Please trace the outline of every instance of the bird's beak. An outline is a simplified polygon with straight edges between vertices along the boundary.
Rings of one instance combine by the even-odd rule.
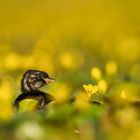
[[[46,84],[55,82],[55,79],[50,77],[43,79],[46,83]]]

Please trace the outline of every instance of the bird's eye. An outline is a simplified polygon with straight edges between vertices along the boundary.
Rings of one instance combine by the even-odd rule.
[[[46,78],[50,76],[46,73],[43,73],[43,78]]]
[[[43,76],[42,75],[38,75],[38,79],[43,79]]]

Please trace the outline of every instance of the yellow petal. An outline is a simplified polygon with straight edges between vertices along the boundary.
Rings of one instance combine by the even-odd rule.
[[[125,91],[122,91],[121,96],[121,98],[126,99],[127,97]]]
[[[91,70],[91,75],[93,79],[97,80],[97,81],[101,79],[102,75],[102,74],[101,70],[97,67],[93,67]]]
[[[106,81],[102,79],[103,80],[99,80],[98,83],[99,91],[100,89],[101,93],[106,93],[108,86]]]
[[[86,85],[83,85],[83,86],[89,97],[90,98],[92,94],[97,93],[99,89],[98,86],[94,86],[90,84]]]

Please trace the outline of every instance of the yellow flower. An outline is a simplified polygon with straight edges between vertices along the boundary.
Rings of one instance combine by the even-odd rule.
[[[83,85],[84,88],[87,93],[89,98],[92,97],[90,96],[98,92],[99,89],[98,86],[94,86],[90,84],[88,85]]]
[[[73,70],[77,69],[78,68],[82,65],[84,60],[83,61],[83,57],[80,52],[76,51],[69,51],[71,52],[64,51],[66,52],[62,52],[59,57],[59,62],[62,67],[66,69]]]
[[[4,61],[4,63],[5,67],[11,70],[13,70],[17,69],[21,67],[21,58],[18,54],[14,53],[12,53],[7,56],[6,57]]]
[[[127,97],[125,91],[123,90],[121,94],[121,98],[123,99],[127,99]]]
[[[13,115],[13,109],[11,105],[12,104],[7,104],[9,103],[2,105],[0,105],[0,119],[4,121],[7,121],[11,119]]]
[[[98,81],[99,80],[102,78],[102,74],[101,70],[97,67],[93,67],[91,70],[91,74],[92,78]]]
[[[100,92],[104,94],[107,90],[108,86],[106,81],[102,79],[103,80],[98,81],[98,87],[100,91]]]
[[[63,67],[69,69],[71,69],[76,66],[74,66],[75,64],[75,62],[72,54],[70,53],[66,53],[68,52],[61,54],[60,58],[59,59],[60,62]]]
[[[118,66],[117,66],[116,62],[112,61],[111,61],[107,62],[107,63],[105,67],[106,73],[109,75],[116,75],[118,70]]]
[[[13,112],[11,104],[12,97],[13,95],[11,94],[13,94],[12,90],[13,92],[11,85],[9,81],[8,82],[9,78],[8,80],[2,81],[0,88],[0,94],[1,92],[0,97],[0,104],[1,102],[0,107],[0,119],[5,120],[5,121],[11,119]]]

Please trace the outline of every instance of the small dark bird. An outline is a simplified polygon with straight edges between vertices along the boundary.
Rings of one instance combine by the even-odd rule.
[[[54,97],[51,95],[47,93],[45,93],[39,90],[39,88],[40,88],[48,84],[49,83],[51,83],[55,81],[56,80],[52,78],[45,72],[37,70],[28,70],[23,76],[22,80],[21,81],[21,94],[15,99],[14,106],[17,111],[19,107],[19,104],[22,100],[27,99],[33,99],[38,101],[37,109],[39,110],[43,110],[47,104],[53,101],[54,101]]]

